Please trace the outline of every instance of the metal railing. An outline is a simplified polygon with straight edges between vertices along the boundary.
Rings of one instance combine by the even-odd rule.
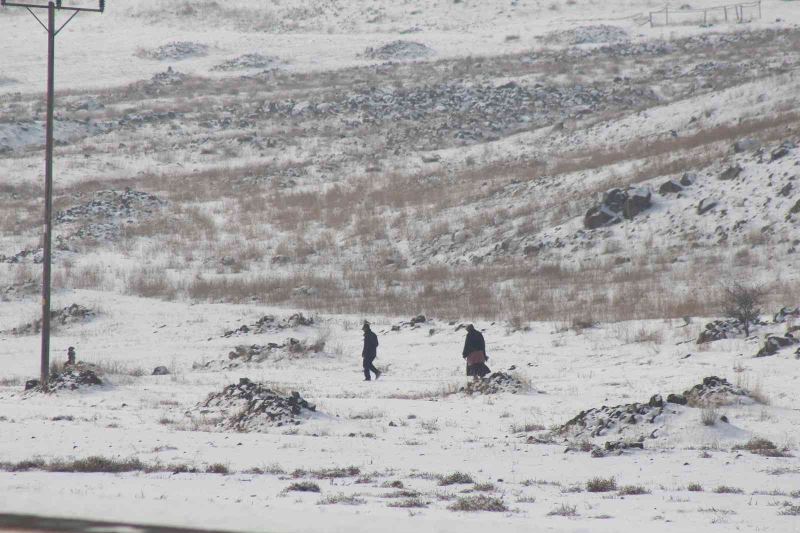
[[[670,8],[667,4],[663,9],[649,13],[649,20],[651,27],[660,26],[667,26],[673,24],[701,24],[705,25],[716,22],[736,22],[741,23],[762,18],[761,0],[746,2],[703,8],[692,8],[680,9]]]

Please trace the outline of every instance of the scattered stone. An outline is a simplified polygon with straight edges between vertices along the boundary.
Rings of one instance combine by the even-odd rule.
[[[164,375],[169,375],[170,373],[167,367],[165,366],[158,366],[156,367],[155,367],[152,373],[152,375],[159,375],[157,376]]]
[[[434,54],[434,51],[426,45],[416,42],[403,40],[398,40],[386,44],[377,48],[368,47],[363,54],[367,58],[387,61],[394,60],[401,60],[418,59],[428,57]]]
[[[684,395],[672,393],[668,395],[667,400],[668,403],[674,403],[680,405],[687,405],[688,401]]]
[[[718,320],[706,324],[704,331],[701,332],[696,342],[698,344],[702,344],[724,339],[733,338],[744,333],[744,328],[740,321],[729,317],[728,319]]]
[[[119,238],[123,226],[133,224],[149,218],[163,207],[167,203],[151,194],[127,188],[121,192],[114,190],[103,190],[95,192],[90,201],[56,213],[55,223],[61,225],[74,225],[78,228],[66,239],[78,238],[109,241]]]
[[[734,179],[738,177],[744,169],[741,165],[737,164],[730,167],[720,174],[719,179],[725,181]]]
[[[651,191],[645,187],[624,189],[617,188],[609,190],[604,194],[600,205],[590,208],[584,218],[584,226],[588,229],[594,229],[618,223],[625,219],[632,219],[638,214],[651,207]]]
[[[218,393],[213,393],[204,401],[199,403],[188,415],[198,415],[208,418],[219,418],[218,429],[248,432],[267,431],[271,428],[287,425],[298,425],[312,416],[317,407],[302,398],[298,392],[292,392],[287,395],[270,389],[266,384],[253,382],[246,378],[241,378],[238,384],[231,384]]]

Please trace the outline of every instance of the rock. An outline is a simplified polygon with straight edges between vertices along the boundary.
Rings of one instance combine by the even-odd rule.
[[[159,366],[155,367],[152,373],[152,375],[169,375],[170,373],[167,367],[165,366]]]
[[[691,172],[687,172],[682,175],[680,181],[680,185],[684,187],[688,187],[694,184],[697,180],[697,175]]]
[[[25,383],[25,391],[27,391],[35,389],[39,387],[40,385],[40,381],[35,379],[31,380],[27,380]]]
[[[788,219],[793,215],[800,214],[800,200],[798,200],[795,204],[790,210],[788,216],[787,214],[787,219]]]
[[[751,139],[743,139],[736,141],[733,145],[733,149],[734,153],[742,153],[748,151],[753,151],[757,150],[761,148],[761,144],[758,140],[750,138]]]
[[[787,307],[783,307],[773,318],[773,323],[783,323],[787,321],[787,319],[791,318],[795,319],[800,318],[800,307],[791,308]]]
[[[733,166],[731,166],[719,175],[719,179],[725,181],[734,179],[738,177],[744,169],[741,165],[737,164]]]
[[[730,318],[723,320],[716,320],[705,325],[705,330],[701,332],[696,342],[697,344],[701,344],[734,337],[743,333],[744,329],[741,323],[735,319]]]
[[[662,396],[658,394],[656,394],[651,397],[648,403],[649,407],[663,407],[664,403]]]
[[[224,62],[212,68],[211,71],[227,71],[238,70],[261,69],[274,69],[282,64],[281,60],[274,56],[266,56],[256,53],[242,55]]]
[[[784,157],[789,154],[791,150],[795,148],[795,144],[790,141],[784,141],[780,146],[771,152],[771,162]]]
[[[684,395],[672,393],[668,395],[667,400],[668,403],[672,403],[680,405],[685,405],[687,404],[687,400]]]
[[[800,342],[791,334],[789,333],[785,336],[771,335],[767,337],[765,344],[756,355],[757,358],[775,355],[780,349],[791,346]]]
[[[442,157],[438,154],[429,154],[427,155],[423,155],[421,158],[424,163],[433,163],[440,162]]]
[[[681,192],[684,188],[673,180],[670,180],[665,182],[661,185],[659,189],[659,193],[663,195]]]
[[[785,197],[789,197],[790,196],[793,189],[793,183],[789,183],[782,187],[778,194],[781,196]]]
[[[419,315],[415,317],[410,320],[412,326],[413,326],[424,323],[427,321],[426,317],[423,315]]]
[[[717,200],[712,198],[705,198],[698,204],[697,209],[697,215],[703,215],[716,207],[718,204]]]
[[[601,203],[597,206],[590,208],[584,218],[584,226],[588,229],[595,229],[620,222],[624,219],[631,219],[651,206],[651,191],[644,187],[623,190],[618,188],[612,189],[604,193]]]

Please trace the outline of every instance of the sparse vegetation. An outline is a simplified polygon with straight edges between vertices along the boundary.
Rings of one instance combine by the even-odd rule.
[[[287,487],[286,487],[285,491],[290,492],[312,492],[317,493],[321,492],[320,486],[313,482],[309,481],[301,481],[292,483]]]
[[[548,512],[548,516],[556,516],[573,517],[578,516],[577,509],[576,505],[571,505],[564,503]]]
[[[617,489],[616,481],[613,477],[607,478],[596,477],[589,480],[586,484],[586,488],[587,492],[608,492],[613,491]]]
[[[723,485],[718,485],[713,491],[714,493],[721,494],[741,494],[744,492],[742,489],[734,487]]]
[[[474,483],[473,478],[468,474],[461,472],[453,472],[453,473],[445,475],[439,477],[439,485],[444,486],[456,484],[469,484]]]
[[[642,495],[651,493],[645,487],[638,485],[627,485],[619,488],[618,493],[623,496]]]
[[[453,511],[476,512],[482,511],[495,512],[504,512],[509,510],[503,500],[499,498],[481,495],[471,496],[459,497],[455,503],[452,504],[447,508]]]
[[[701,492],[703,491],[703,487],[698,483],[691,483],[687,486],[687,490],[691,492]]]

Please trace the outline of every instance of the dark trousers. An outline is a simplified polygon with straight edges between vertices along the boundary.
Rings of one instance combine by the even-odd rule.
[[[375,356],[371,357],[367,357],[363,358],[363,366],[365,378],[367,380],[371,380],[371,376],[370,372],[375,373],[377,379],[379,372],[374,366],[373,363]]]

